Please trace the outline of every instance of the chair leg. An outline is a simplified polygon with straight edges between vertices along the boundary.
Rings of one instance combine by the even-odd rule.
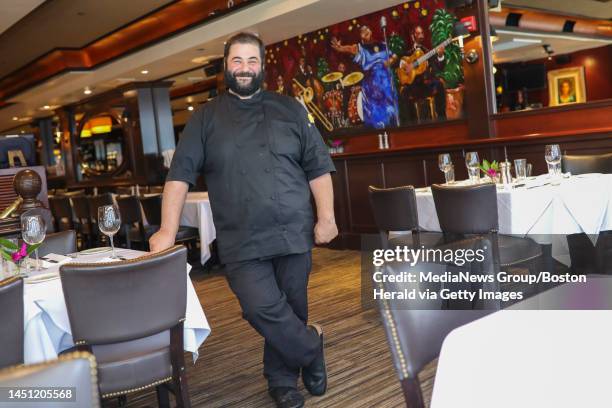
[[[158,403],[159,408],[170,408],[170,405],[168,389],[166,385],[167,384],[161,384],[156,387],[156,391]]]
[[[405,399],[407,408],[425,408],[423,397],[421,390],[420,381],[416,378],[404,378],[401,382],[401,384]]]
[[[183,321],[171,329],[171,356],[173,375],[173,387],[178,408],[191,408],[190,399],[188,391],[187,376],[186,378],[183,345]]]
[[[117,398],[118,402],[118,407],[121,408],[127,407],[127,397],[126,395],[122,395]]]

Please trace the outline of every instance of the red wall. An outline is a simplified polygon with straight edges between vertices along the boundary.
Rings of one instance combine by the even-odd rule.
[[[558,64],[554,58],[550,61],[546,58],[527,62],[527,64],[544,63],[546,67],[547,72],[552,70],[566,68],[584,66],[587,102],[597,100],[612,98],[612,45],[601,47],[571,53],[571,62],[564,64]],[[548,89],[536,91],[529,91],[529,103],[542,102],[543,106],[548,106]],[[503,67],[502,63],[499,67]]]

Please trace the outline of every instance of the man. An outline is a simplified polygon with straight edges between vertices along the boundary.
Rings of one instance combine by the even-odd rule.
[[[323,339],[320,327],[308,324],[307,284],[311,265],[311,249],[314,243],[327,243],[337,235],[333,207],[333,193],[330,173],[335,170],[324,142],[303,107],[292,98],[261,90],[264,74],[264,45],[257,36],[241,32],[226,41],[224,57],[226,84],[229,90],[201,108],[191,117],[178,144],[164,189],[161,229],[150,240],[151,251],[158,251],[173,245],[188,186],[194,184],[200,171],[205,175],[216,229],[220,260],[224,264],[228,283],[240,302],[244,318],[265,338],[264,355],[264,375],[268,382],[269,392],[279,408],[303,407],[304,398],[297,390],[297,379],[301,369],[304,386],[312,395],[322,395],[327,389],[327,376],[323,352]],[[310,196],[312,191],[317,210],[317,221],[314,227]]]
[[[401,84],[400,95],[402,102],[402,114],[403,122],[415,123],[433,119],[435,115],[438,120],[442,120],[446,118],[446,96],[443,83],[438,76],[444,69],[446,63],[444,54],[445,48],[441,47],[437,49],[436,55],[431,57],[427,62],[428,66],[423,75],[417,75],[412,84]],[[425,33],[423,28],[419,24],[413,28],[411,35],[413,46],[409,52],[412,56],[419,51],[425,55],[429,50],[424,46],[425,38]],[[433,113],[427,98],[433,96],[435,113]],[[400,64],[400,68],[405,70],[412,69],[412,67],[404,65],[402,60]]]

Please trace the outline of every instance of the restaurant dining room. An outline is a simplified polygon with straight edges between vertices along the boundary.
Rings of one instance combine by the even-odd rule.
[[[0,0],[0,408],[182,407],[593,408],[612,406],[607,373],[612,364],[612,19],[609,0],[68,0]]]

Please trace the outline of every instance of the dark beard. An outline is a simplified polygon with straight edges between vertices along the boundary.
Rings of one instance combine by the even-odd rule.
[[[231,90],[238,95],[243,97],[250,96],[254,94],[260,89],[263,82],[264,74],[263,69],[256,75],[250,72],[237,72],[233,74],[227,70],[225,70],[224,77],[226,86]],[[236,78],[241,76],[252,77],[250,84],[243,86],[239,84]]]

